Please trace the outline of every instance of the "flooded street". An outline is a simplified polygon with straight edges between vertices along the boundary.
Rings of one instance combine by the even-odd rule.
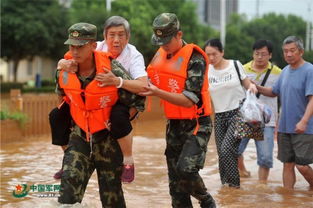
[[[61,149],[57,146],[51,145],[51,137],[48,135],[34,138],[27,138],[20,142],[16,143],[3,144],[1,148],[1,207],[6,208],[41,208],[58,207],[56,195],[57,191],[51,190],[47,192],[47,187],[57,187],[61,181],[54,180],[52,176],[61,167],[62,153]],[[257,173],[256,156],[254,142],[251,140],[245,153],[246,165],[251,172],[251,178],[243,178],[241,184],[241,189],[233,189],[222,187],[220,184],[218,169],[216,149],[213,139],[211,139],[209,145],[206,161],[205,168],[200,172],[209,191],[216,200],[218,207],[225,208],[240,207],[259,207],[284,208],[288,207],[297,208],[306,208],[313,207],[313,190],[310,191],[308,185],[301,175],[297,171],[297,182],[295,186],[295,191],[288,191],[282,188],[281,174],[282,172],[282,165],[276,158],[274,161],[274,168],[271,170],[268,184],[258,184],[257,177]],[[126,202],[128,208],[167,208],[171,207],[170,198],[168,192],[167,170],[164,153],[165,144],[164,133],[165,124],[164,120],[156,120],[154,119],[143,122],[144,119],[140,119],[135,125],[133,150],[136,166],[136,177],[133,183],[123,185]],[[98,186],[95,172],[89,182],[82,205],[72,206],[75,207],[97,208],[101,207],[98,191]],[[12,196],[15,187],[20,184],[34,185],[36,189],[32,188],[25,197],[17,198]],[[197,201],[193,200],[194,207],[199,207]],[[277,146],[275,143],[275,157],[277,154]],[[39,187],[46,187],[45,192],[41,189],[41,192]]]

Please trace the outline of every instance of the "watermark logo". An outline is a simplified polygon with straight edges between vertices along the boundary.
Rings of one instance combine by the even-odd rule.
[[[15,188],[12,193],[13,197],[17,198],[21,198],[26,196],[30,194],[41,198],[48,197],[58,197],[59,195],[58,193],[60,189],[60,185],[58,184],[42,184],[34,185],[36,184],[31,185],[23,184],[18,184]]]
[[[30,189],[29,189],[27,184],[17,184],[19,185],[15,186],[15,189],[12,194],[14,197],[19,198],[25,197],[28,193]]]

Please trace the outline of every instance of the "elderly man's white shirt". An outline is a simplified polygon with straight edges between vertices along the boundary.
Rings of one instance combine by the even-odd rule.
[[[145,69],[144,59],[142,54],[136,49],[136,47],[130,44],[127,44],[120,55],[116,58],[129,73],[133,79],[136,79],[140,77],[147,76]],[[97,46],[96,50],[106,52],[108,51],[108,47],[105,41],[97,42]]]

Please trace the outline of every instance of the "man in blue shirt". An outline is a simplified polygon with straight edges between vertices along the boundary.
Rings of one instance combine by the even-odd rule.
[[[308,165],[313,163],[313,86],[313,65],[302,58],[304,51],[302,40],[294,36],[288,36],[283,43],[283,52],[285,61],[289,64],[283,70],[279,78],[276,82],[273,87],[265,87],[257,86],[259,92],[263,95],[273,97],[280,96],[281,102],[281,114],[278,132],[278,159],[284,163],[283,170],[283,184],[285,188],[293,189],[296,181],[295,166],[313,188],[313,169]]]

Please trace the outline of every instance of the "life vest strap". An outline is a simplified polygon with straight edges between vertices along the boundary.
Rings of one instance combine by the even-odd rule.
[[[196,116],[195,120],[196,118],[196,126],[193,132],[193,135],[196,135],[200,127],[199,121],[199,117],[201,116],[197,115]]]
[[[147,112],[151,112],[152,106],[151,108],[152,104],[152,96],[148,96],[147,99]]]

